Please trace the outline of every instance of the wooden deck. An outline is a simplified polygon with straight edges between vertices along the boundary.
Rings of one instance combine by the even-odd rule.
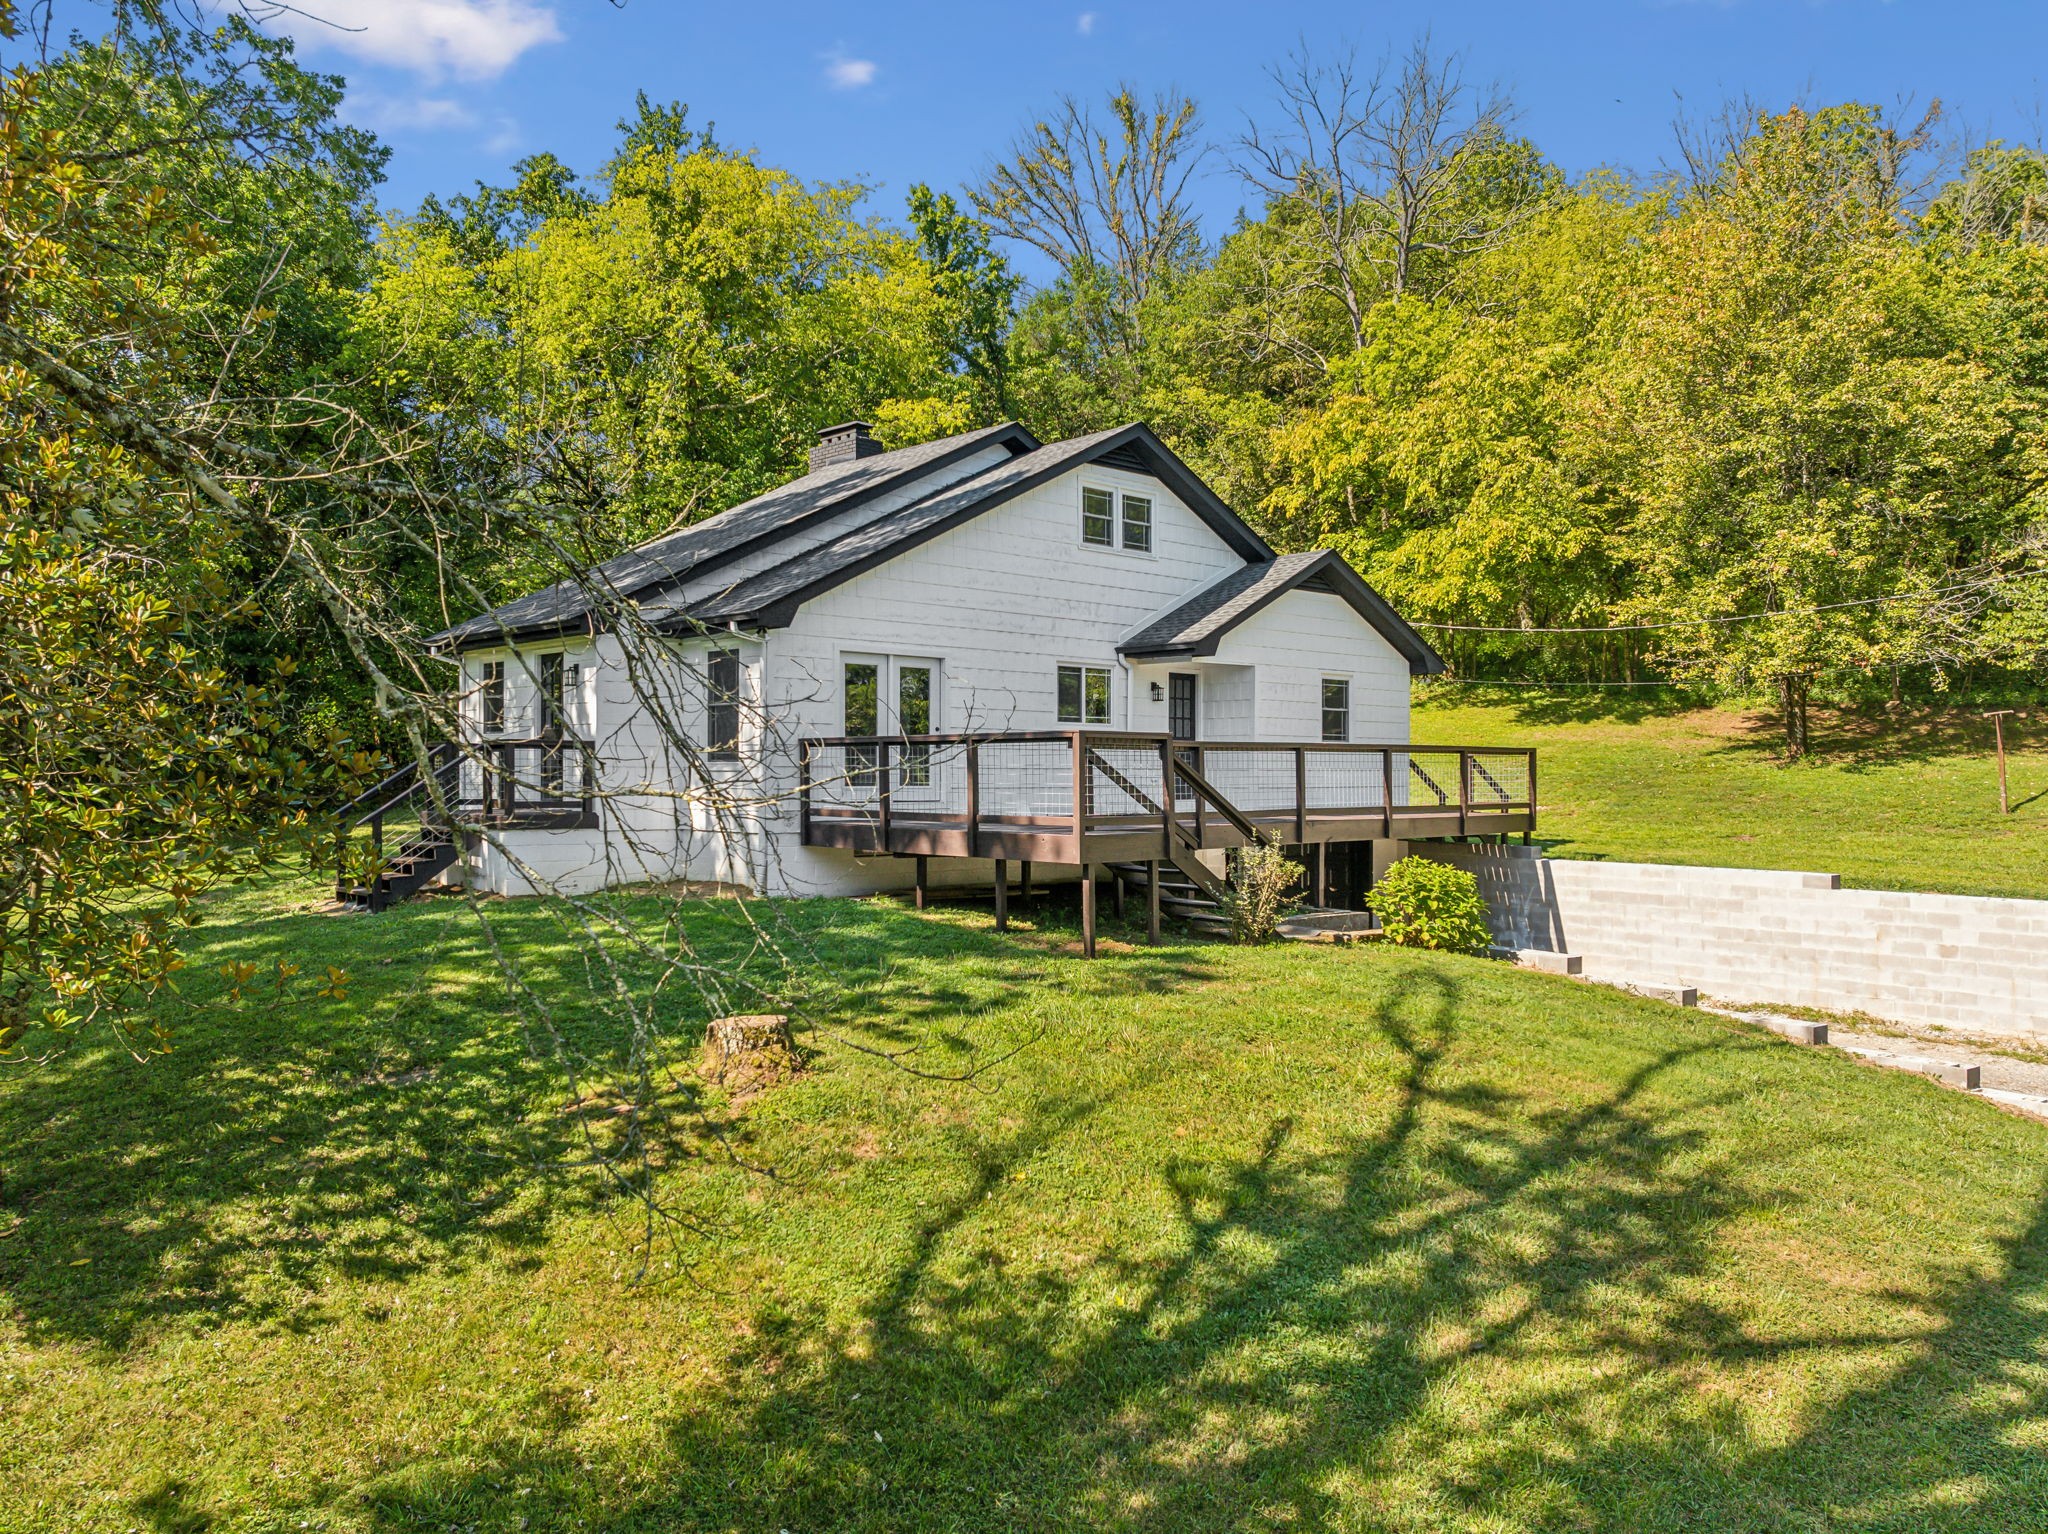
[[[1075,865],[1174,859],[1193,851],[1240,846],[1255,838],[1308,848],[1332,842],[1530,834],[1535,830],[1536,766],[1534,750],[1520,748],[1263,742],[1175,742],[1162,734],[1071,730],[1034,732],[814,739],[803,741],[800,809],[803,844],[872,854],[999,859]]]

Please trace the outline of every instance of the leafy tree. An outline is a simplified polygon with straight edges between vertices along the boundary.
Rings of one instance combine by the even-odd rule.
[[[1958,353],[1953,315],[1926,303],[1925,259],[1894,190],[1895,139],[1872,111],[1846,108],[1767,119],[1730,163],[1724,184],[1690,202],[1654,240],[1626,339],[1574,425],[1583,458],[1631,501],[1623,532],[1634,588],[1616,611],[1663,624],[1657,648],[1675,671],[1735,687],[1769,684],[1780,699],[1789,756],[1808,749],[1808,703],[1817,680],[1836,672],[1887,673],[1902,664],[1950,665],[1968,657],[1976,639],[1952,622],[1955,587],[1988,582],[2017,565],[2039,469],[2021,445],[2034,408],[1992,371]]]
[[[177,929],[209,882],[249,872],[306,841],[359,760],[307,700],[290,629],[304,621],[296,562],[320,529],[317,511],[288,527],[255,490],[239,498],[197,460],[215,433],[236,431],[253,458],[322,453],[346,427],[323,374],[344,330],[361,241],[356,212],[382,158],[370,142],[332,122],[340,82],[297,71],[286,49],[233,20],[213,34],[125,28],[0,82],[0,635],[0,974],[0,1049],[37,1024],[61,1030],[98,1015],[125,1029],[134,996],[161,988],[178,969]],[[0,0],[0,38],[15,35],[16,11]]]
[[[360,328],[367,347],[388,362],[389,407],[438,428],[445,478],[548,509],[564,546],[588,561],[744,499],[798,470],[819,426],[903,402],[897,420],[938,417],[946,426],[986,408],[970,403],[950,417],[964,386],[996,392],[1000,374],[989,355],[1001,332],[1005,272],[948,204],[924,203],[925,245],[858,214],[859,186],[811,187],[685,128],[682,108],[653,108],[646,103],[595,186],[571,184],[551,158],[525,162],[518,185],[387,224]],[[500,590],[534,585],[553,550],[490,572]]]

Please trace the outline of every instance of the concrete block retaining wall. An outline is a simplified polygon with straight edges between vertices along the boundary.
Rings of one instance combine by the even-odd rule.
[[[1840,889],[1838,877],[1825,874],[1546,859],[1534,848],[1415,843],[1410,849],[1474,872],[1492,914],[1496,940],[1507,946],[1579,954],[1588,977],[1692,985],[1719,999],[1857,1011],[1902,1023],[1939,1025],[1988,1034],[2048,1039],[2048,901]]]

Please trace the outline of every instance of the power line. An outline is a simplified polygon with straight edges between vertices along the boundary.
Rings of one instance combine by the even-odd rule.
[[[1607,682],[1580,681],[1572,682],[1550,682],[1527,680],[1487,679],[1443,676],[1439,675],[1428,679],[1427,686],[1463,685],[1536,688],[1546,690],[1557,688],[1600,688],[1655,687],[1670,689],[1701,689],[1711,684],[1687,683],[1672,681],[1629,681]]]
[[[1496,634],[1561,635],[1606,634],[1745,623],[1780,617],[1798,616],[1928,598],[1970,590],[1988,589],[2019,580],[2039,577],[2048,571],[2028,571],[1987,581],[1966,582],[1919,591],[1752,614],[1738,614],[1692,619],[1600,626],[1566,627],[1542,627],[1470,625],[1411,621],[1412,627],[1439,631]]]

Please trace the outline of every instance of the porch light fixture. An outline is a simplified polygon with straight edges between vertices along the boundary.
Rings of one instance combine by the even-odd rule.
[[[1163,684],[1155,680],[1150,683],[1150,697],[1153,702],[1160,702],[1165,700],[1165,692]]]

